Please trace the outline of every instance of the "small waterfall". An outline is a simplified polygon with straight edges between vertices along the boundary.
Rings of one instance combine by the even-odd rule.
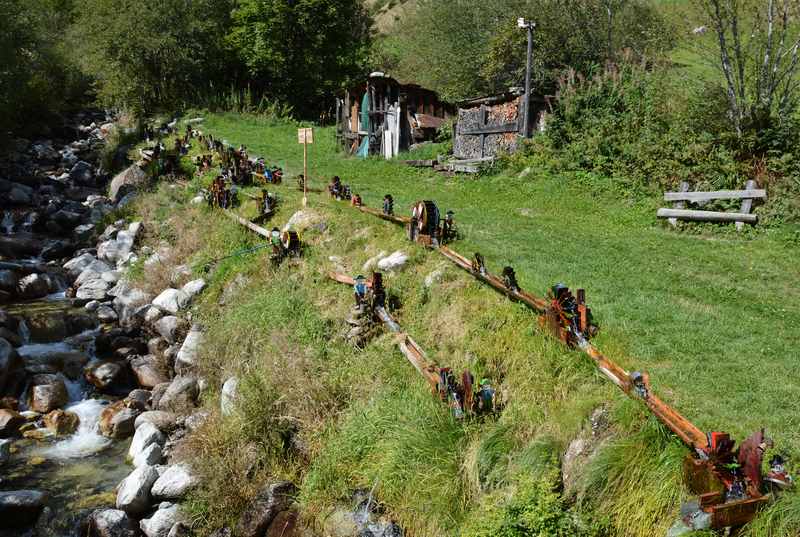
[[[13,214],[9,211],[4,211],[2,221],[0,221],[0,226],[3,230],[5,234],[9,234],[13,233],[14,227],[14,219]]]
[[[36,220],[36,215],[33,211],[26,214],[26,215],[21,225],[23,231],[31,232]]]
[[[68,406],[65,409],[78,415],[80,423],[77,431],[69,437],[41,450],[43,456],[59,459],[67,459],[78,458],[93,455],[107,448],[112,444],[112,440],[103,436],[99,432],[99,421],[101,412],[108,402],[103,400],[93,399],[86,399]]]

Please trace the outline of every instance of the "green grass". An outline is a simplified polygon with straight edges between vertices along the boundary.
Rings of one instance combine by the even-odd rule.
[[[601,192],[592,193],[563,177],[530,176],[524,180],[502,175],[488,178],[450,180],[391,162],[342,158],[335,150],[331,130],[317,130],[317,142],[310,152],[310,175],[321,188],[324,178],[337,174],[372,206],[378,206],[384,193],[392,193],[398,213],[418,199],[435,199],[442,209],[453,209],[466,239],[455,248],[467,255],[479,250],[496,273],[507,263],[515,267],[522,287],[542,296],[551,284],[562,281],[573,287],[586,287],[590,305],[602,328],[596,344],[626,368],[650,371],[655,389],[703,429],[726,430],[740,437],[764,425],[779,443],[797,451],[800,445],[796,424],[800,402],[800,386],[785,380],[796,377],[798,370],[793,354],[800,340],[800,291],[794,247],[771,235],[683,234],[667,229],[653,218],[658,200],[634,202],[619,200]],[[204,127],[280,164],[292,174],[301,170],[302,151],[291,128],[265,128],[246,118],[208,115]],[[564,353],[563,360],[583,360],[578,354]],[[311,197],[311,203],[331,204],[326,199]]]
[[[390,514],[412,535],[465,535],[524,527],[565,527],[558,511],[572,510],[591,520],[593,510],[603,514],[613,535],[643,536],[670,525],[686,492],[680,484],[680,463],[686,448],[600,375],[585,356],[565,349],[540,331],[532,313],[481,285],[436,254],[406,242],[399,228],[312,193],[308,205],[327,225],[327,230],[303,233],[307,248],[301,260],[271,268],[266,250],[216,263],[195,314],[212,330],[202,363],[212,387],[204,396],[210,409],[216,408],[219,383],[233,373],[243,378],[244,399],[234,420],[213,419],[196,439],[193,453],[207,480],[190,502],[194,519],[206,529],[232,522],[260,483],[280,476],[298,482],[304,515],[320,530],[333,510],[348,503],[355,488],[373,489]],[[650,371],[656,391],[704,429],[727,430],[740,437],[765,424],[781,446],[796,452],[797,389],[788,382],[795,366],[790,354],[797,341],[797,278],[792,249],[775,233],[678,233],[655,222],[656,200],[632,202],[571,178],[532,173],[523,180],[509,174],[473,179],[448,179],[391,162],[345,158],[335,150],[331,129],[317,129],[309,157],[312,186],[321,188],[336,173],[373,207],[389,192],[400,214],[416,199],[435,199],[442,209],[453,208],[465,239],[454,247],[466,255],[480,250],[494,272],[512,263],[523,287],[541,296],[555,281],[584,287],[602,329],[597,345],[626,368]],[[352,298],[348,289],[325,278],[337,255],[348,272],[362,272],[362,264],[380,250],[410,253],[408,267],[386,277],[388,290],[400,299],[399,321],[437,363],[491,377],[506,403],[501,417],[461,425],[428,395],[428,388],[385,334],[359,352],[340,340]],[[191,196],[163,186],[145,199],[151,240],[196,241],[186,234],[201,234],[198,248],[185,259],[200,273],[203,264],[260,241],[215,211],[180,204]],[[272,187],[282,199],[273,223],[281,225],[299,208],[301,199],[292,176],[302,171],[302,147],[296,143],[296,129],[240,115],[207,115],[202,129],[286,169],[285,185]],[[610,406],[614,420],[612,439],[586,471],[577,507],[546,490],[559,456],[600,405]],[[796,494],[777,504],[753,535],[778,536],[795,527]],[[246,280],[243,289],[220,308],[218,299],[237,276]],[[442,270],[442,280],[429,290],[421,283],[433,270]],[[256,207],[249,200],[238,211],[252,217]],[[190,193],[210,178],[191,180]]]

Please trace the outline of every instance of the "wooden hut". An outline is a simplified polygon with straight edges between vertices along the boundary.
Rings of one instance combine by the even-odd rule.
[[[511,88],[508,92],[459,102],[457,122],[454,134],[454,156],[458,159],[468,160],[491,159],[502,153],[512,153],[517,149],[520,138],[524,137],[524,118],[525,92],[520,88]],[[531,107],[532,126],[534,130],[540,127],[547,100],[536,96],[532,96]]]
[[[408,149],[413,144],[434,139],[437,130],[454,112],[454,107],[442,102],[436,93],[415,84],[403,84],[381,72],[373,72],[365,82],[347,90],[336,100],[337,138],[347,152],[364,157],[368,155],[383,155],[387,160]]]

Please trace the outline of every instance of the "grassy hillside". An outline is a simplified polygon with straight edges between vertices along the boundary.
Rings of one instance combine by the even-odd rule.
[[[635,403],[628,401],[580,354],[568,351],[540,332],[534,316],[453,268],[438,255],[405,242],[399,228],[312,193],[309,208],[326,227],[303,234],[309,247],[303,260],[272,270],[264,252],[224,260],[209,276],[211,287],[197,313],[213,334],[205,356],[206,375],[215,382],[237,373],[243,380],[244,401],[235,420],[216,417],[195,439],[194,455],[203,463],[207,486],[194,498],[197,521],[210,527],[232,519],[254,492],[259,481],[282,475],[299,482],[306,514],[320,529],[329,523],[328,515],[357,488],[375,489],[378,498],[411,535],[492,535],[521,512],[563,528],[546,535],[610,534],[637,536],[654,535],[670,526],[685,493],[679,473],[686,450]],[[442,209],[453,209],[465,239],[454,247],[466,255],[480,250],[493,272],[511,263],[523,287],[540,296],[556,281],[584,288],[602,330],[595,343],[626,368],[649,371],[656,391],[703,429],[728,431],[740,438],[765,425],[781,447],[797,454],[798,387],[789,380],[797,370],[791,353],[800,339],[796,247],[779,233],[728,233],[686,234],[669,230],[654,220],[656,202],[630,202],[582,184],[577,178],[537,174],[453,180],[388,161],[344,159],[335,149],[331,129],[319,129],[310,152],[312,186],[320,187],[336,173],[371,205],[378,206],[385,192],[393,194],[398,213],[418,199],[435,199]],[[377,252],[402,249],[411,255],[407,269],[387,277],[387,287],[403,304],[396,316],[438,363],[493,378],[507,405],[499,419],[460,425],[430,397],[423,382],[385,334],[361,352],[347,346],[339,338],[352,296],[347,288],[327,281],[324,272],[339,264],[354,274]],[[168,238],[195,267],[258,242],[220,214],[183,204],[200,183],[196,179],[187,190],[165,186],[141,202],[152,241]],[[294,127],[233,115],[206,115],[203,129],[285,168],[290,175],[301,172],[302,154]],[[579,530],[563,511],[571,507],[571,496],[549,497],[559,456],[599,406],[606,406],[612,421],[611,439],[591,466],[584,469],[577,497],[584,521]],[[276,189],[282,201],[274,222],[284,223],[299,206],[300,195],[291,179]],[[784,535],[799,528],[775,526],[791,520],[797,495],[790,495],[760,535]],[[242,288],[220,308],[217,300],[238,277]],[[427,289],[422,281],[439,270],[440,282]],[[533,498],[521,508],[508,498]],[[216,387],[205,398],[215,408]],[[254,215],[252,202],[240,211]]]

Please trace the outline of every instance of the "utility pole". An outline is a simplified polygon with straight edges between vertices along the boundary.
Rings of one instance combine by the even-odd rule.
[[[536,26],[535,22],[531,21],[526,21],[524,18],[520,17],[517,22],[519,28],[523,29],[527,29],[527,60],[525,82],[525,93],[524,112],[523,135],[524,138],[530,138],[531,134],[530,129],[530,115],[531,87],[531,81],[533,46],[533,31]]]

